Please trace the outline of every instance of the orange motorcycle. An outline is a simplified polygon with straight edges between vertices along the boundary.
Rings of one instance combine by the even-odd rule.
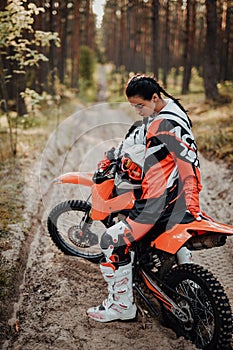
[[[233,235],[233,227],[210,219],[179,224],[155,238],[150,244],[144,239],[132,246],[131,251],[134,275],[133,280],[133,287],[154,316],[162,315],[166,325],[174,330],[178,336],[182,336],[192,341],[197,348],[207,350],[230,349],[232,333],[232,316],[230,304],[222,286],[213,274],[197,264],[184,262],[179,257],[180,250],[199,250],[223,246],[228,236]],[[64,174],[53,181],[58,184],[76,184],[90,187],[92,193],[87,201],[74,199],[60,203],[50,213],[48,219],[48,231],[55,245],[65,254],[80,257],[99,264],[103,256],[99,246],[100,237],[106,229],[126,217],[135,200],[135,193],[140,187],[140,183],[117,180],[116,169],[114,162],[99,178],[93,178],[94,173],[82,172],[75,172]]]

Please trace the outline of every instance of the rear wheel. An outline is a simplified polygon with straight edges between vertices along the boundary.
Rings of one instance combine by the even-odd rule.
[[[179,305],[185,316],[182,322],[163,306],[163,313],[166,324],[176,332],[178,336],[183,336],[193,342],[197,348],[208,350],[224,349],[225,350],[230,349],[230,345],[232,334],[232,321],[231,308],[227,297],[222,287],[215,277],[208,271],[197,265],[191,264],[186,264],[173,268],[165,279],[165,283],[177,292],[175,296],[173,291],[170,292],[170,297]]]
[[[100,248],[99,243],[100,238],[106,229],[104,224],[100,221],[94,221],[90,218],[91,204],[87,202],[78,200],[69,200],[59,204],[53,209],[49,215],[47,223],[48,231],[54,243],[61,251],[67,255],[77,256],[97,263],[102,259],[103,255]]]

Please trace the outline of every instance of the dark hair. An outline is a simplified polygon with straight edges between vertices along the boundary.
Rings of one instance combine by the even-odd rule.
[[[179,99],[174,98],[174,97],[166,92],[159,84],[156,80],[155,78],[143,75],[137,74],[130,79],[127,84],[125,92],[126,92],[126,96],[129,98],[137,95],[144,99],[145,100],[151,100],[154,93],[156,93],[161,99],[161,93],[162,93],[167,97],[172,99],[179,107],[183,112],[187,113],[187,112],[184,108],[179,101]]]

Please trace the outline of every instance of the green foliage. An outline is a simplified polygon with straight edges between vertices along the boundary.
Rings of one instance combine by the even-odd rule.
[[[44,8],[38,7],[33,3],[27,4],[27,0],[9,0],[5,10],[0,12],[0,49],[2,54],[8,48],[10,47],[13,54],[6,57],[11,60],[17,62],[20,71],[15,71],[15,73],[22,73],[25,67],[30,66],[38,65],[39,61],[46,61],[47,59],[44,55],[37,50],[31,47],[49,46],[51,39],[59,46],[58,34],[49,32],[38,31],[34,31],[33,26],[34,20],[34,16],[39,14],[40,12],[44,12]]]
[[[96,101],[97,91],[97,86],[94,78],[94,74],[96,66],[96,61],[94,52],[88,47],[86,46],[82,46],[80,50],[80,55],[79,76],[79,97],[85,102],[92,102]]]
[[[39,110],[39,106],[42,101],[44,100],[44,96],[39,94],[34,90],[27,88],[26,88],[24,92],[20,93],[23,98],[25,102],[28,113],[32,115],[36,115],[34,114]]]
[[[95,68],[95,57],[94,53],[90,48],[86,46],[82,46],[80,50],[80,78],[82,81],[83,86],[88,87],[90,87],[93,83],[93,76]]]
[[[26,76],[29,67],[38,67],[40,62],[49,60],[39,51],[41,47],[49,46],[52,40],[55,45],[59,46],[58,33],[45,32],[38,30],[34,30],[33,26],[34,22],[34,18],[42,12],[44,12],[44,8],[38,7],[33,3],[29,2],[26,0],[8,0],[4,10],[0,11],[0,90],[2,93],[1,99],[5,106],[6,115],[9,128],[9,136],[12,154],[16,155],[17,151],[17,132],[18,120],[15,124],[16,128],[14,131],[12,125],[12,121],[10,115],[9,104],[7,100],[7,85],[5,84],[13,85],[17,84],[17,75],[21,75],[18,81],[22,80],[24,74]],[[39,95],[35,97],[36,92],[21,90],[21,96],[17,96],[17,92],[14,98],[17,105],[17,110],[20,115],[24,113],[22,106],[22,97],[27,101],[30,97],[30,102],[28,105],[34,112],[36,104],[35,101],[39,99]],[[2,60],[2,57],[12,62],[8,67],[4,67],[5,60]],[[7,71],[10,67],[10,72]]]
[[[0,239],[2,238],[7,230],[9,223],[15,223],[22,219],[22,210],[24,205],[22,197],[23,179],[21,174],[19,162],[11,159],[0,163],[0,185],[1,189],[0,198],[0,215],[1,219],[0,226]],[[0,246],[1,249],[1,243]]]
[[[125,102],[126,100],[124,91],[125,89],[125,85],[127,81],[129,78],[129,74],[125,71],[125,67],[123,66],[122,66],[117,70],[115,66],[111,64],[107,64],[109,65],[105,65],[108,89],[108,102],[113,103],[113,104],[117,102]]]

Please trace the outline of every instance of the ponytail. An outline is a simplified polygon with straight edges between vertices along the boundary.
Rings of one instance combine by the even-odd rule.
[[[173,96],[167,93],[165,89],[161,87],[155,78],[143,75],[137,74],[130,79],[127,84],[125,92],[126,92],[126,96],[129,98],[137,95],[144,99],[145,100],[151,100],[154,93],[156,93],[161,99],[161,93],[167,97],[173,100],[174,102],[187,116],[191,126],[192,126],[192,123],[190,119],[187,114],[187,112],[179,101],[180,100],[173,97]]]

